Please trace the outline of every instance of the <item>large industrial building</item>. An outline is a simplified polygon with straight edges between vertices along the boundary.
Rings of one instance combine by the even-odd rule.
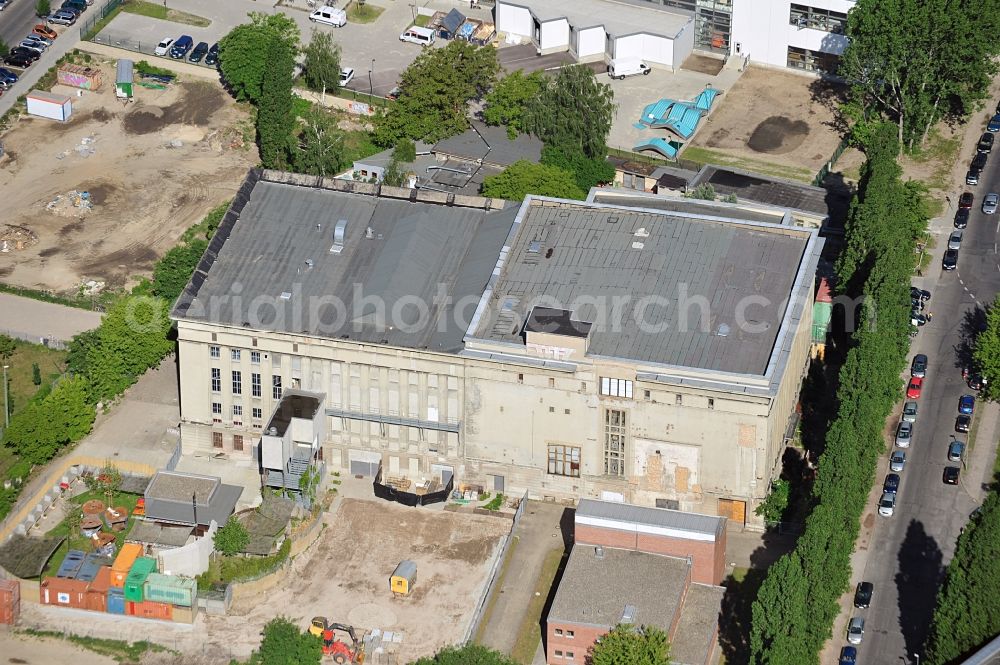
[[[568,51],[581,62],[624,57],[639,57],[652,67],[677,68],[692,49],[743,58],[759,64],[817,72],[832,72],[848,41],[844,35],[848,11],[854,6],[856,0],[809,0],[803,3],[794,3],[787,0],[557,0],[496,0],[496,18],[497,31],[534,43],[541,53]]]
[[[528,197],[522,204],[287,174],[252,171],[172,314],[178,328],[183,445],[255,464],[262,437],[286,390],[307,391],[310,405],[301,422],[312,421],[299,446],[331,468],[373,477],[380,471],[394,478],[483,486],[491,491],[564,499],[596,497],[726,516],[737,522],[754,521],[753,510],[776,477],[809,352],[814,273],[823,242],[816,230],[765,223],[735,207],[667,211],[630,206]]]

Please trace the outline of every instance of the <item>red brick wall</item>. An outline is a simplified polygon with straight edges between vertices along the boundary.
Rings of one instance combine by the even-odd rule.
[[[598,628],[567,623],[548,623],[546,629],[547,634],[546,645],[546,659],[547,665],[584,665],[588,654],[596,639],[605,634],[610,628]],[[561,652],[562,656],[556,656],[556,651]],[[562,631],[561,635],[557,635],[557,631]],[[569,653],[573,654],[572,658],[568,657]]]
[[[683,558],[691,557],[693,565],[693,582],[709,584],[718,584],[722,582],[725,569],[725,550],[726,546],[725,533],[716,542],[694,540],[647,534],[580,524],[575,524],[575,542],[579,544],[600,545],[622,549],[628,549]]]

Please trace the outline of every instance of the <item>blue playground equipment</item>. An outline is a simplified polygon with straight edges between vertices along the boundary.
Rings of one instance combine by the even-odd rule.
[[[662,99],[654,103],[647,105],[643,110],[641,115],[640,122],[646,125],[651,126],[657,123],[662,122],[668,112],[675,101],[670,99]]]
[[[654,137],[634,147],[632,151],[637,152],[648,150],[652,150],[660,154],[670,160],[676,159],[679,150],[683,144],[675,141],[670,141],[660,137]]]
[[[678,101],[665,98],[644,107],[639,123],[653,129],[667,129],[681,138],[686,139],[690,138],[696,130],[702,116],[710,110],[716,98],[722,92],[708,86],[692,101]]]
[[[705,111],[710,110],[716,97],[722,92],[709,86],[708,86],[694,99],[694,104],[695,108]]]

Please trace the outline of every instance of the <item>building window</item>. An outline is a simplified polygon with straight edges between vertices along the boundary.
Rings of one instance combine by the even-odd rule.
[[[255,336],[253,339],[252,337],[252,345],[253,347],[257,347],[258,345],[258,340]]]
[[[548,474],[575,477],[580,477],[580,466],[581,448],[562,445],[548,445]],[[561,630],[556,632],[561,635]]]
[[[564,409],[564,415],[569,415],[571,414],[571,410],[569,409]]]
[[[788,46],[787,66],[791,68],[796,68],[801,70],[835,74],[839,67],[840,57],[833,54],[801,48]]]
[[[216,359],[220,358],[220,347],[216,345],[211,345],[209,348],[210,353],[210,357]]]
[[[221,390],[221,370],[218,368],[211,368],[211,389],[213,393],[219,393]]]
[[[564,653],[560,650],[555,650],[555,657],[558,658],[562,658],[563,654]],[[557,634],[561,634],[561,631],[557,631]]]
[[[625,474],[626,412],[621,410],[613,410],[609,409],[605,413],[604,469],[604,474],[623,478]]]
[[[549,388],[555,388],[555,379],[553,378],[549,378],[548,380],[548,384]]]
[[[250,351],[250,358],[251,364],[256,365],[260,365],[261,355],[259,351]]]
[[[651,391],[649,390],[644,390],[644,400],[647,401],[651,401]]]
[[[573,659],[574,657],[574,652],[568,651],[566,652],[565,653],[565,658],[568,659]]]
[[[222,433],[218,432],[212,432],[212,442],[214,448],[223,448],[223,437]]]
[[[213,402],[212,407],[213,423],[221,423],[222,404],[217,402]]]
[[[280,375],[272,375],[272,396],[274,400],[280,400],[282,393],[282,380]]]
[[[679,406],[683,405],[683,395],[681,394],[676,394],[675,397],[675,405]]]
[[[557,636],[562,636],[563,634],[563,630],[561,629],[555,629],[553,633]],[[561,655],[562,651],[557,651],[556,653]]]
[[[848,14],[840,12],[798,4],[790,4],[790,24],[800,28],[809,28],[837,34],[844,34],[846,27]]]
[[[232,408],[234,419],[237,417],[241,417],[243,413],[242,409],[242,405],[234,404]]]
[[[258,407],[252,407],[252,418],[255,420],[262,420],[262,409]]]
[[[549,408],[549,412],[552,413],[556,412],[555,411],[555,407],[554,406],[550,406]]]
[[[260,398],[262,393],[261,386],[261,375],[258,373],[251,373],[252,385],[251,383],[252,391],[252,397]]]
[[[242,379],[241,372],[235,369],[232,373],[232,393],[235,395],[242,395]]]
[[[238,451],[243,451],[243,435],[233,435],[233,450]]]
[[[281,368],[281,355],[276,353],[271,353],[271,363],[274,368]]]
[[[708,409],[712,410],[716,407],[715,406],[714,398],[708,398]]]
[[[628,398],[633,398],[633,382],[629,380],[601,377],[601,395]]]
[[[231,360],[235,362],[240,361],[241,357],[241,349],[231,349]]]
[[[517,381],[519,384],[523,384],[524,380],[524,374],[520,372],[517,376]]]
[[[575,637],[575,632],[572,630],[568,630],[564,633],[566,637],[571,639]],[[568,657],[572,657],[572,656],[571,652],[568,656]]]

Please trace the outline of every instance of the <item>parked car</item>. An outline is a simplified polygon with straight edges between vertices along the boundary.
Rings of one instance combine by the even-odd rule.
[[[341,69],[339,80],[339,84],[342,88],[352,81],[355,75],[354,69],[349,67]]]
[[[28,68],[34,61],[34,59],[24,54],[17,54],[11,53],[4,57],[3,61],[6,65],[23,69]]]
[[[959,483],[960,473],[960,467],[946,466],[943,473],[943,481],[945,484],[956,485]]]
[[[968,433],[971,425],[971,417],[968,415],[962,414],[957,416],[955,426],[955,431],[962,433]]]
[[[11,0],[0,0],[0,11],[4,10],[11,2]]]
[[[215,42],[209,49],[204,61],[206,65],[214,66],[218,64],[219,44]]]
[[[911,376],[923,378],[925,377],[928,363],[928,357],[924,354],[916,354],[913,359],[911,365]]]
[[[970,167],[967,173],[965,181],[967,185],[973,186],[978,185],[980,180],[981,170]]]
[[[208,52],[209,48],[209,44],[206,42],[199,42],[195,47],[188,58],[189,62],[196,63],[201,62],[202,60]]]
[[[931,298],[931,293],[930,291],[911,286],[910,294],[912,299],[917,299],[923,302],[929,301]]]
[[[918,402],[914,401],[905,401],[902,412],[902,421],[913,423],[916,422],[918,414]]]
[[[873,594],[873,584],[870,582],[864,582],[864,581],[857,584],[856,591],[854,598],[854,608],[864,609],[869,607]]]
[[[83,13],[79,8],[72,5],[65,5],[65,4],[60,7],[58,11],[68,13],[73,15],[78,18]]]
[[[898,491],[900,482],[900,478],[898,474],[894,473],[888,473],[884,481],[883,491],[886,492],[894,493]]]
[[[957,268],[958,254],[958,250],[952,249],[947,249],[944,254],[942,264],[943,269],[947,271],[954,270]]]
[[[51,40],[55,40],[58,36],[58,33],[50,28],[49,28],[43,24],[36,24],[33,28],[33,33],[38,34]]]
[[[977,145],[977,152],[987,153],[987,154],[991,152],[994,142],[994,134],[987,132],[982,135]]]
[[[974,195],[970,192],[965,192],[960,195],[958,205],[959,209],[971,209],[973,205],[974,201]]]
[[[884,492],[879,502],[878,513],[882,516],[888,517],[894,515],[894,508],[896,504],[896,493],[892,492]]]
[[[33,49],[18,46],[10,50],[10,55],[23,55],[33,62],[39,59],[41,55],[40,51]]]
[[[909,382],[906,393],[906,398],[915,400],[920,398],[922,387],[923,379],[916,377],[912,377]]]
[[[899,450],[893,450],[890,456],[890,470],[898,473],[903,471],[905,467],[906,457],[905,451]]]
[[[959,250],[960,249],[964,234],[962,230],[954,230],[950,235],[948,241],[947,248],[950,249]]]
[[[40,56],[47,49],[47,45],[29,40],[24,40],[17,45],[22,48],[30,49],[36,51]]]
[[[978,373],[974,373],[969,376],[967,383],[970,389],[978,391],[982,390],[985,386],[986,382],[984,378]]]
[[[0,67],[0,84],[3,84],[7,86],[13,85],[19,78],[16,73],[8,69]]]
[[[838,665],[856,665],[857,661],[857,649],[852,646],[844,646],[841,650]]]
[[[168,53],[171,58],[176,59],[183,59],[192,48],[194,44],[193,42],[193,38],[187,35],[183,35],[177,39],[171,47]]]
[[[158,43],[154,50],[154,55],[159,56],[166,56],[174,42],[174,39],[170,37],[165,37]]]
[[[345,9],[338,9],[332,6],[325,5],[311,12],[309,19],[310,21],[330,25],[336,27],[343,27],[347,22],[347,15]]]
[[[967,227],[970,216],[970,210],[966,208],[959,208],[955,215],[953,224],[956,229],[964,229]]]
[[[74,25],[77,19],[77,15],[71,12],[59,10],[47,17],[47,22],[53,24],[69,26]]]
[[[953,440],[948,447],[948,456],[947,454],[948,461],[955,462],[961,462],[963,457],[965,445],[963,441]]]
[[[53,41],[39,34],[35,33],[29,33],[25,38],[25,40],[30,41],[36,41],[42,43],[47,47],[52,45]]]
[[[849,623],[847,634],[847,641],[852,644],[856,645],[861,643],[863,639],[865,622],[864,617],[852,617]]]
[[[988,158],[988,153],[983,153],[977,152],[973,158],[970,165],[972,169],[973,168],[981,170],[984,169],[987,164]]]
[[[902,420],[897,426],[895,438],[895,445],[901,448],[908,448],[912,439],[913,424]]]
[[[1000,204],[1000,196],[996,193],[988,193],[984,199],[982,206],[982,212],[985,214],[995,214]]]
[[[972,415],[975,407],[975,396],[968,394],[960,396],[960,398],[958,407],[959,413],[963,414]]]
[[[1000,132],[1000,113],[997,113],[989,122],[987,126],[987,131],[994,133]]]
[[[61,9],[77,10],[81,14],[87,10],[88,3],[83,0],[65,0],[61,6]]]

